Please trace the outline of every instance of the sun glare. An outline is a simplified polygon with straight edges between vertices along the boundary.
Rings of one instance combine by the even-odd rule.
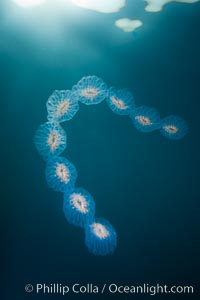
[[[20,6],[25,7],[31,7],[33,6],[42,4],[46,2],[46,0],[13,0],[13,2]]]
[[[126,2],[126,0],[71,0],[72,3],[83,8],[94,10],[103,13],[111,13],[118,12],[121,8],[125,6]]]

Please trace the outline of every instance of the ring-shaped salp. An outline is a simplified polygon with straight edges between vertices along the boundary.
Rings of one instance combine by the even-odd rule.
[[[117,89],[113,87],[109,89],[108,96],[106,100],[107,103],[110,109],[115,113],[119,115],[128,115],[133,111],[135,107],[134,100],[132,93],[127,89],[123,89],[117,90]]]
[[[69,193],[65,193],[64,196],[63,210],[66,218],[69,223],[76,226],[83,227],[87,224],[92,222],[94,220],[95,208],[95,203],[93,199],[93,198],[89,192],[82,188],[75,188],[74,190]]]
[[[103,218],[96,218],[93,223],[85,225],[85,243],[90,253],[94,254],[95,255],[108,255],[113,253],[116,247],[117,241],[117,235],[115,230],[111,224],[106,220]]]
[[[74,87],[73,85],[72,91],[76,93],[77,100],[87,105],[99,104],[101,102],[106,98],[108,94],[108,90],[107,86],[102,79],[96,76],[86,76],[88,77],[83,77]]]
[[[38,127],[38,128],[33,139],[37,150],[42,157],[46,160],[47,160],[51,157],[60,155],[65,149],[67,144],[67,139],[65,131],[62,128],[58,123],[52,122],[46,122]]]
[[[69,161],[66,158],[62,157],[54,157],[47,162],[45,174],[47,182],[50,188],[51,188],[55,191],[66,192],[70,190],[74,187],[77,177],[77,172],[75,166]]]
[[[159,129],[160,123],[160,115],[158,111],[154,108],[146,106],[140,106],[142,107],[137,107],[131,114],[130,116],[134,125],[136,129],[142,132],[151,132],[157,129]]]
[[[48,111],[47,119],[50,121],[56,121],[60,123],[66,121],[71,120],[75,115],[79,109],[79,106],[75,93],[69,90],[57,90],[53,92],[53,93],[49,98],[46,105],[47,107],[47,113]]]
[[[132,94],[127,89],[117,90],[113,88],[109,88],[109,93],[106,85],[101,79],[95,76],[88,76],[83,78],[73,87],[73,91],[56,91],[52,94],[47,103],[48,117],[50,121],[40,125],[35,134],[34,138],[34,142],[37,149],[47,162],[45,174],[48,185],[55,191],[60,191],[64,193],[64,198],[63,211],[68,222],[76,226],[84,228],[85,232],[85,243],[89,251],[95,255],[105,255],[112,254],[116,248],[117,240],[117,235],[112,225],[106,220],[102,218],[95,218],[95,204],[91,195],[85,190],[81,188],[75,188],[75,184],[77,177],[77,172],[75,166],[65,158],[59,156],[66,147],[66,135],[59,123],[72,118],[76,113],[78,109],[78,100],[88,105],[97,104],[107,98],[107,104],[114,113],[130,116],[136,128],[142,132],[149,132],[159,128],[161,134],[171,139],[180,139],[188,132],[188,125],[182,118],[172,115],[167,117],[160,121],[160,115],[155,108],[144,106],[135,108]]]
[[[174,115],[171,115],[161,120],[160,129],[161,134],[166,137],[170,139],[177,140],[181,139],[187,134],[188,130],[188,126],[185,120],[178,116]]]

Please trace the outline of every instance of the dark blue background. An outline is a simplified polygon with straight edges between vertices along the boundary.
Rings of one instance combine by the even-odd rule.
[[[75,282],[101,284],[112,282],[127,285],[148,284],[188,285],[193,284],[198,294],[199,272],[199,207],[200,192],[199,187],[200,154],[199,129],[199,61],[200,45],[199,41],[200,11],[200,3],[192,5],[174,3],[167,5],[161,13],[144,13],[144,2],[128,2],[127,8],[117,14],[105,15],[81,9],[68,5],[54,9],[56,5],[53,0],[47,5],[28,10],[18,7],[11,3],[2,1],[0,5],[1,129],[1,219],[2,236],[1,253],[2,260],[1,300],[44,299],[45,295],[26,294],[23,287],[28,283],[59,283],[70,284]],[[144,134],[137,132],[128,118],[114,115],[104,103],[93,107],[81,106],[80,110],[73,120],[64,125],[68,138],[68,147],[65,153],[66,157],[75,164],[78,171],[77,185],[86,188],[94,197],[96,201],[97,215],[108,219],[116,229],[118,236],[118,248],[112,257],[96,257],[89,254],[84,244],[84,232],[67,224],[62,211],[62,195],[48,189],[44,176],[45,164],[36,152],[32,140],[36,128],[46,120],[45,102],[54,89],[70,89],[82,76],[93,75],[101,76],[109,86],[113,85],[119,88],[127,87],[133,92],[137,106],[143,104],[157,107],[163,117],[172,113],[180,115],[188,121],[190,129],[188,134],[183,140],[175,141],[167,140],[158,133]],[[126,16],[143,19],[144,25],[134,34],[126,34],[113,26],[115,19]],[[115,298],[126,299],[130,296],[114,295]],[[71,295],[67,297],[82,299],[80,295],[75,296]],[[60,295],[55,295],[50,298],[61,299]],[[84,295],[93,299],[96,295]],[[188,300],[196,295],[187,295]]]

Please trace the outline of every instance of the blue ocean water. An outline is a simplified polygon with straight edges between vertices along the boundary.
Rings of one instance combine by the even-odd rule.
[[[75,7],[69,4],[56,6],[53,0],[48,5],[40,6],[31,10],[25,10],[9,1],[2,1],[0,5],[0,18],[1,112],[2,195],[1,207],[2,215],[1,222],[3,242],[1,250],[2,264],[1,295],[3,300],[42,299],[47,295],[25,294],[24,286],[29,283],[97,284],[116,283],[122,285],[151,284],[194,285],[198,291],[199,257],[199,198],[199,171],[200,167],[199,152],[199,58],[200,44],[199,40],[200,8],[199,2],[193,5],[171,3],[160,13],[155,14],[145,13],[143,9],[145,3],[129,1],[127,7],[118,14],[105,15]],[[85,106],[80,103],[80,109],[74,118],[64,125],[68,139],[68,146],[64,154],[76,167],[78,172],[77,186],[85,187],[93,196],[96,203],[96,214],[109,220],[116,229],[118,236],[118,245],[114,255],[105,257],[97,257],[89,254],[84,244],[84,235],[82,230],[69,225],[66,221],[62,209],[62,194],[54,192],[47,187],[44,174],[45,164],[37,153],[33,143],[33,136],[38,126],[46,121],[46,101],[54,89],[70,89],[82,76],[95,75],[100,77],[109,85],[118,88],[128,88],[133,94],[137,105],[147,105],[156,107],[163,118],[171,113],[181,115],[189,124],[189,134],[181,141],[172,141],[164,138],[157,132],[147,134],[136,131],[128,117],[115,115],[109,109],[105,102],[95,106]],[[144,24],[135,34],[122,32],[113,25],[117,17],[141,18]],[[71,298],[102,297],[101,295],[69,294]],[[124,300],[131,295],[103,295]],[[61,295],[50,295],[56,299]]]

